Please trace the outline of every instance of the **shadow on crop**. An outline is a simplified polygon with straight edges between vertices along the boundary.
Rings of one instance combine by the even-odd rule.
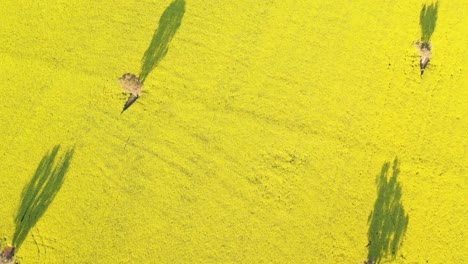
[[[171,41],[181,24],[182,18],[185,12],[185,0],[175,0],[165,10],[159,21],[159,27],[155,32],[152,40],[142,59],[141,73],[139,77],[141,83],[143,83],[149,74],[158,64],[163,57],[167,54],[169,42]]]
[[[61,145],[57,145],[48,153],[43,157],[36,170],[36,171],[28,185],[25,186],[22,193],[21,202],[15,220],[16,228],[13,237],[12,245],[16,248],[16,252],[20,248],[30,230],[37,222],[40,219],[54,199],[63,184],[64,178],[68,170],[74,152],[74,148],[70,149],[61,157],[57,156]]]
[[[401,201],[402,193],[402,189],[398,180],[399,171],[398,160],[395,159],[392,167],[393,173],[389,179],[390,162],[386,162],[383,166],[381,172],[376,181],[378,195],[374,205],[374,209],[369,216],[368,221],[369,226],[368,235],[369,244],[368,245],[368,263],[380,263],[383,257],[391,255],[394,259],[401,244],[404,235],[406,231],[409,220],[409,216],[406,214]]]
[[[421,39],[422,42],[429,42],[432,35],[435,30],[437,20],[438,16],[438,11],[439,3],[437,2],[430,5],[425,4],[422,8],[420,14],[420,22],[421,30],[422,34]]]

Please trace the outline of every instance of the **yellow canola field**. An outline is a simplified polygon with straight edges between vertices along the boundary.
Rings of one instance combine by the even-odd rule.
[[[433,55],[424,75],[420,76],[418,51],[412,44],[422,35],[418,24],[422,1],[245,1],[187,1],[181,26],[170,43],[168,53],[146,79],[141,97],[125,113],[120,113],[128,95],[123,95],[117,79],[126,72],[139,73],[141,59],[158,27],[159,19],[172,0],[156,1],[24,1],[4,0],[0,13],[0,90],[3,96],[0,106],[0,234],[3,246],[11,243],[23,189],[30,181],[44,156],[57,145],[61,145],[60,156],[74,147],[74,153],[62,186],[47,210],[31,229],[16,256],[21,264],[38,263],[359,263],[368,258],[368,219],[378,195],[376,181],[384,164],[397,158],[400,165],[401,203],[409,220],[400,248],[394,258],[384,258],[383,263],[464,263],[468,251],[467,154],[467,124],[466,27],[463,23],[468,6],[464,0],[439,1],[437,26],[432,37]]]

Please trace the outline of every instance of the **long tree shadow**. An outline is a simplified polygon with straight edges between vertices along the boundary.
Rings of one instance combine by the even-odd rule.
[[[121,113],[122,113],[133,104],[134,104],[141,94],[141,90],[146,79],[150,73],[158,64],[161,60],[167,54],[169,42],[171,41],[181,24],[185,11],[185,0],[175,0],[166,8],[159,21],[159,25],[154,34],[152,40],[141,61],[142,62],[140,75],[138,77],[134,74],[130,73],[126,73],[119,79],[119,83],[125,92],[130,93],[130,96],[124,106]]]
[[[159,21],[159,27],[155,32],[152,40],[142,59],[142,63],[141,72],[139,78],[141,83],[143,84],[149,74],[158,64],[163,57],[167,54],[169,42],[171,41],[181,24],[181,22],[185,12],[185,0],[175,0],[166,8]]]
[[[438,16],[438,9],[439,5],[438,2],[437,2],[430,5],[425,4],[422,8],[420,14],[420,23],[422,35],[421,36],[421,40],[424,44],[424,42],[429,42],[432,35],[435,30],[437,20]]]
[[[18,251],[24,241],[30,230],[37,222],[40,219],[54,199],[63,184],[64,178],[68,170],[74,152],[74,148],[67,150],[65,154],[61,157],[57,157],[61,145],[56,145],[52,150],[43,157],[36,170],[36,171],[28,185],[23,189],[20,206],[17,213],[15,220],[16,227],[12,243],[14,251]]]
[[[439,4],[437,2],[430,5],[425,4],[422,8],[420,13],[421,41],[418,40],[415,44],[419,51],[421,57],[420,62],[420,70],[421,76],[423,75],[425,70],[431,59],[432,55],[432,45],[430,41],[432,35],[435,30],[438,14],[438,8]]]
[[[401,201],[402,191],[398,178],[399,172],[398,159],[395,158],[392,169],[393,173],[390,179],[388,179],[390,163],[386,162],[383,166],[380,174],[377,178],[376,183],[378,188],[377,192],[378,196],[375,202],[373,210],[369,216],[368,221],[369,226],[368,235],[369,244],[368,245],[368,259],[367,263],[380,263],[381,260],[389,255],[395,258],[401,244],[404,235],[406,231],[409,220],[409,216],[405,212],[404,208]]]

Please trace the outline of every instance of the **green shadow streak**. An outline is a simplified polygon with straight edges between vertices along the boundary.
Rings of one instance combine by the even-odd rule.
[[[402,194],[402,190],[397,178],[399,173],[398,160],[395,158],[393,166],[393,173],[390,179],[387,181],[390,168],[390,163],[384,163],[380,174],[377,178],[378,196],[374,205],[374,209],[369,216],[368,223],[369,223],[368,238],[369,242],[368,253],[368,260],[372,260],[378,263],[385,257],[391,254],[392,258],[395,258],[407,229],[410,217],[406,214],[401,201]]]
[[[432,35],[435,30],[437,20],[438,16],[438,9],[439,5],[437,1],[435,4],[433,3],[430,5],[423,5],[423,6],[420,13],[420,22],[421,30],[422,34],[421,39],[422,42],[429,42]]]
[[[185,12],[185,0],[175,0],[166,8],[159,21],[159,27],[155,32],[152,40],[142,59],[142,64],[140,76],[139,77],[142,84],[145,81],[150,72],[156,67],[162,58],[167,54],[169,42],[171,41],[181,24],[181,22]]]
[[[53,148],[51,152],[46,154],[42,159],[38,166],[34,175],[28,185],[23,189],[21,201],[15,220],[16,227],[12,243],[17,252],[31,229],[43,215],[55,197],[62,185],[74,152],[74,148],[67,151],[63,157],[57,159],[57,155],[61,145],[58,145]]]

